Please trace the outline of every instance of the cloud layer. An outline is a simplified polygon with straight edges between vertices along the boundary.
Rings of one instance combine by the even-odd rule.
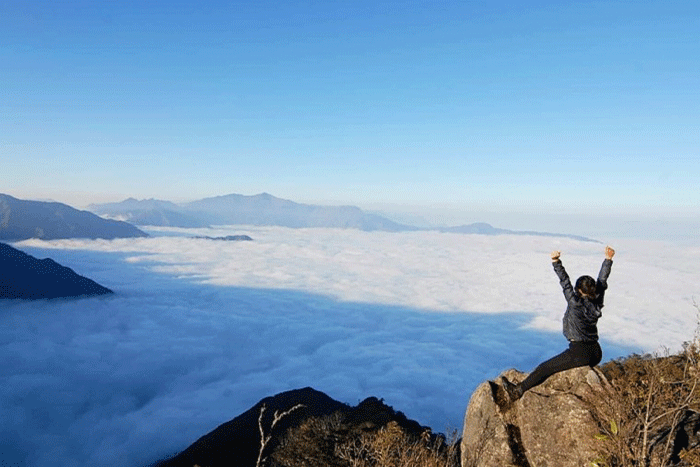
[[[223,227],[216,229],[153,229],[151,233],[169,236],[138,240],[29,242],[22,244],[55,248],[112,251],[129,254],[126,261],[145,264],[152,271],[213,285],[295,290],[330,296],[344,301],[396,305],[432,311],[494,313],[513,312],[531,315],[530,325],[540,330],[559,331],[564,305],[561,290],[549,260],[550,250],[561,249],[563,262],[573,280],[582,274],[597,275],[603,256],[603,245],[567,239],[530,236],[495,236],[448,234],[433,232],[398,233],[360,232],[354,230],[262,228],[233,229]],[[680,246],[659,242],[622,239],[613,245],[618,251],[609,281],[610,287],[600,333],[623,344],[654,350],[662,346],[677,347],[692,336],[698,320],[692,298],[700,296],[697,278],[700,274],[700,247]],[[224,236],[234,234],[248,234],[255,242],[213,242],[209,240],[186,238],[190,235]]]
[[[548,259],[549,250],[562,249],[564,262],[572,276],[596,273],[602,259],[602,245],[533,237],[489,237],[426,233],[385,234],[338,230],[222,229],[185,232],[210,235],[249,234],[255,242],[221,242],[183,237],[183,230],[160,230],[158,238],[104,241],[21,242],[18,247],[38,257],[50,257],[118,292],[112,297],[27,303],[12,301],[0,303],[0,395],[0,454],[22,465],[142,465],[179,450],[268,395],[296,387],[312,386],[350,404],[373,394],[437,431],[459,427],[469,395],[477,384],[512,366],[527,371],[566,345],[560,331],[564,300]],[[692,298],[698,271],[698,250],[648,243],[619,244],[601,329],[605,359],[623,355],[632,350],[655,350],[660,345],[675,347],[692,336],[696,321]]]

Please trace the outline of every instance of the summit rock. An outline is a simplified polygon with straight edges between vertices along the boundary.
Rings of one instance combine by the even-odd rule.
[[[555,374],[542,384],[525,393],[521,399],[504,409],[498,402],[503,396],[501,384],[490,381],[482,383],[473,393],[465,416],[461,452],[463,467],[576,467],[588,465],[598,457],[598,427],[590,409],[592,402],[603,393],[610,390],[610,385],[601,371],[587,367],[582,367]],[[501,375],[513,382],[521,382],[526,375],[515,370],[509,370]]]

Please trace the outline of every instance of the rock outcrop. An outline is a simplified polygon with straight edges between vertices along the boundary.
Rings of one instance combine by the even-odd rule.
[[[504,395],[499,383],[483,382],[472,395],[465,417],[461,449],[462,467],[577,467],[588,465],[598,457],[596,436],[599,432],[590,410],[595,398],[603,396],[611,387],[600,370],[583,367],[556,374],[540,385],[525,393],[523,397],[509,407],[503,408],[496,401]],[[509,370],[502,375],[514,382],[522,381],[526,375],[515,370]]]

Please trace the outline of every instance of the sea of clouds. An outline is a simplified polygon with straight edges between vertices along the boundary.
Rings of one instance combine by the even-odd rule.
[[[435,232],[385,233],[328,229],[242,228],[223,227],[211,229],[150,229],[151,239],[26,241],[13,245],[39,258],[49,257],[116,291],[114,295],[76,300],[0,301],[0,459],[7,465],[145,465],[182,450],[199,437],[246,410],[262,398],[289,389],[311,386],[351,405],[374,395],[436,431],[459,429],[470,394],[478,384],[513,366],[526,372],[567,346],[560,329],[565,302],[549,259],[550,250],[562,250],[562,260],[573,279],[582,274],[597,275],[605,245],[562,238],[444,234]],[[675,350],[693,337],[698,323],[694,298],[699,296],[700,248],[626,239],[612,244],[618,250],[599,327],[605,360],[637,352]],[[248,234],[253,242],[228,242],[191,238],[198,235],[218,236]]]

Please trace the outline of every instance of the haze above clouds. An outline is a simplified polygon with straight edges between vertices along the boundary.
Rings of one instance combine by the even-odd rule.
[[[117,292],[116,296],[75,301],[0,303],[0,356],[3,360],[0,395],[0,437],[5,459],[25,460],[25,465],[141,465],[177,451],[266,396],[295,387],[312,386],[343,402],[354,403],[372,394],[437,431],[459,427],[470,394],[477,384],[512,366],[526,371],[565,347],[560,325],[565,303],[549,260],[550,249],[559,248],[569,275],[596,274],[602,260],[602,244],[536,237],[456,235],[431,232],[383,234],[345,230],[224,227],[210,230],[152,229],[155,238],[105,241],[24,241],[15,246],[39,257],[51,257]],[[600,328],[605,359],[668,346],[674,349],[693,336],[697,316],[692,300],[697,294],[698,249],[638,241],[613,244],[618,250]],[[222,242],[184,237],[197,234],[249,234],[254,242]]]
[[[0,86],[2,101],[0,151],[4,177],[2,191],[21,198],[50,198],[76,206],[134,197],[188,200],[231,193],[254,194],[266,191],[284,199],[329,204],[433,206],[451,203],[462,213],[481,208],[499,213],[536,212],[540,222],[549,214],[568,213],[652,218],[672,214],[691,221],[699,216],[700,50],[699,6],[696,0],[628,2],[493,1],[402,2],[395,0],[230,2],[218,0],[202,2],[59,2],[6,0],[0,3]],[[532,228],[483,218],[472,219],[511,229]],[[573,234],[592,235],[579,227],[566,230]]]

